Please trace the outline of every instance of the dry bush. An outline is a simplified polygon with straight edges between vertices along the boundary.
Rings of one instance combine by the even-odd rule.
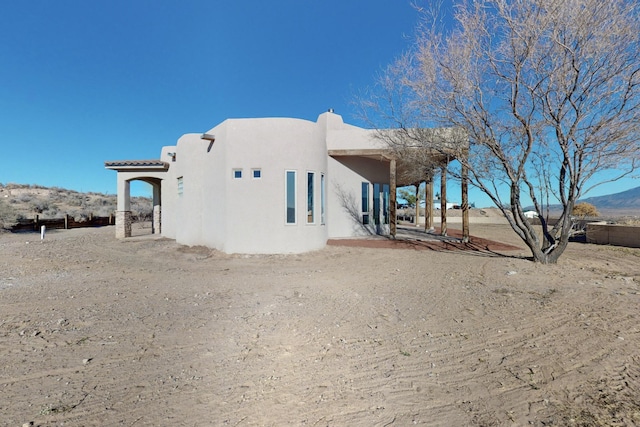
[[[591,204],[586,202],[582,202],[577,204],[574,206],[572,214],[581,218],[588,217],[596,217],[600,216],[600,215],[595,206]]]
[[[32,218],[36,215],[43,219],[58,218],[68,215],[79,221],[85,220],[92,216],[106,217],[114,213],[117,206],[117,195],[96,193],[82,193],[57,187],[50,188],[34,185],[24,185],[12,183],[4,185],[0,184],[0,189],[9,197],[3,198],[3,205],[10,206],[11,210],[6,207],[0,212],[0,216],[8,217],[14,224],[17,219],[26,218]],[[145,197],[131,197],[131,207],[134,217],[144,220],[149,220],[152,216],[152,199]],[[22,190],[18,195],[8,195],[12,190]],[[6,218],[3,223],[8,224]]]
[[[10,204],[5,202],[4,200],[0,199],[0,229],[11,226],[16,223],[18,216],[17,212]]]
[[[622,218],[616,223],[623,225],[636,226],[640,226],[640,218]]]

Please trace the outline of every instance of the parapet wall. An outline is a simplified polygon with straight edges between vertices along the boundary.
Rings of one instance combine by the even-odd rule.
[[[612,224],[608,224],[604,222],[600,222],[598,223],[588,223],[586,229],[586,238],[588,243],[629,247],[640,248],[640,226],[632,226]]]

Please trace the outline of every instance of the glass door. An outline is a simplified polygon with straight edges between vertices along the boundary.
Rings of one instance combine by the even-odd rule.
[[[374,223],[376,227],[376,233],[379,234],[385,235],[389,234],[389,212],[390,188],[389,184],[373,183],[373,211]]]

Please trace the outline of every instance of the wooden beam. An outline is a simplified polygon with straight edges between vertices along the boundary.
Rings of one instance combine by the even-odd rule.
[[[419,189],[420,183],[419,181],[416,185],[415,183],[416,190],[415,209],[414,221],[414,225],[417,227],[419,224],[420,208],[419,210],[420,200],[420,193]]]
[[[440,234],[443,236],[447,236],[447,213],[446,190],[446,169],[447,171],[446,165],[441,168],[441,188],[440,192],[441,198],[441,230]]]
[[[354,156],[377,158],[387,161],[389,161],[395,158],[391,150],[385,149],[335,149],[333,150],[328,150],[328,155],[333,157]]]
[[[430,170],[427,174],[425,185],[425,231],[430,231],[433,227],[433,174]]]
[[[461,189],[462,195],[461,193],[462,224],[462,233],[463,237],[462,239],[464,243],[468,243],[470,241],[469,224],[469,212],[468,189],[468,171],[467,167],[463,163],[461,173],[462,174]]]

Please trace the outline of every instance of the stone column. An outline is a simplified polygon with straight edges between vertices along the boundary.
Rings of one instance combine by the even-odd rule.
[[[116,218],[116,238],[122,238],[131,237],[131,232],[132,214],[130,208],[130,182],[124,178],[124,176],[118,171],[117,205]]]
[[[152,234],[161,234],[161,206],[159,205],[154,205],[153,208],[152,230]]]
[[[122,238],[131,237],[131,233],[132,215],[131,211],[116,211],[116,238]]]

